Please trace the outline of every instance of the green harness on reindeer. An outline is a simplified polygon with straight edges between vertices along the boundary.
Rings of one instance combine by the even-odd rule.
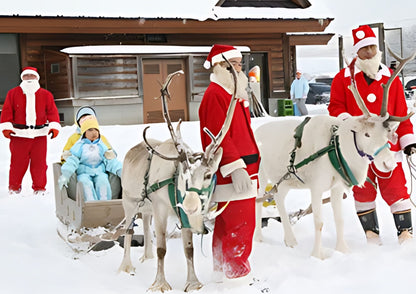
[[[278,185],[285,180],[289,179],[291,175],[294,175],[297,179],[303,183],[303,181],[296,173],[299,168],[308,164],[314,160],[326,154],[328,154],[331,164],[344,180],[347,185],[351,187],[358,184],[358,182],[352,172],[341,152],[339,144],[339,137],[337,134],[338,126],[334,125],[331,128],[331,136],[329,145],[319,150],[296,164],[295,165],[296,150],[302,146],[302,138],[305,125],[310,121],[311,117],[306,117],[301,124],[296,127],[294,136],[295,140],[295,145],[290,154],[290,165],[287,167],[288,171],[273,187],[269,193],[277,191]]]
[[[149,173],[150,167],[152,159],[153,153],[149,152],[147,169],[144,178],[144,188],[142,194],[143,199],[149,199],[148,195],[162,188],[167,185],[168,187],[168,193],[170,202],[175,212],[181,223],[181,228],[191,228],[188,217],[181,206],[183,202],[184,198],[181,192],[178,188],[179,169],[179,165],[176,164],[176,168],[173,177],[164,180],[160,182],[155,183],[148,187]],[[213,192],[215,188],[216,183],[216,179],[215,174],[211,180],[211,184],[205,188],[197,189],[193,187],[190,188],[186,187],[186,191],[192,191],[197,193],[200,197],[202,204],[202,210],[204,210],[204,207],[209,204]],[[205,199],[200,196],[206,194],[208,195]]]

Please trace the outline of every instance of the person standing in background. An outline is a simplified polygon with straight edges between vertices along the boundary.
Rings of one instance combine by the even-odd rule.
[[[19,194],[22,188],[21,185],[23,178],[29,166],[32,179],[32,187],[35,195],[44,195],[47,181],[47,177],[46,173],[47,169],[46,157],[47,151],[47,135],[51,135],[52,140],[57,136],[61,128],[59,114],[52,93],[45,89],[40,87],[39,81],[40,77],[36,68],[32,67],[25,67],[20,75],[22,80],[21,85],[10,90],[7,94],[2,110],[0,120],[0,128],[3,134],[10,142],[11,161],[9,175],[9,195]]]
[[[291,98],[296,105],[298,109],[302,116],[304,115],[308,115],[308,111],[305,104],[306,103],[306,99],[309,91],[309,85],[307,80],[303,77],[301,72],[298,69],[296,72],[296,77],[294,80],[291,85],[290,94]]]

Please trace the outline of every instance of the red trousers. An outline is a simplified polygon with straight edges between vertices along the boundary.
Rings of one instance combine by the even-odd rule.
[[[253,236],[255,228],[255,198],[231,201],[226,208],[216,219],[213,234],[213,249],[214,271],[223,271],[228,278],[237,278],[247,275],[251,269],[248,259],[252,249]],[[218,209],[226,205],[226,202],[219,202]]]
[[[11,161],[9,175],[9,190],[17,191],[21,189],[22,180],[30,163],[30,171],[32,179],[32,186],[33,190],[45,190],[47,179],[46,171],[47,171],[46,155],[47,151],[47,140],[46,136],[36,137],[32,139],[30,138],[14,137],[12,136],[10,140]]]
[[[392,173],[383,173],[379,171],[375,168],[373,164],[370,167],[368,171],[368,177],[375,183],[377,183],[382,197],[389,206],[402,199],[409,199],[409,195],[407,191],[405,174],[404,173],[401,162],[397,162],[397,166]],[[371,202],[375,201],[377,193],[377,189],[370,183],[366,182],[363,188],[355,186],[353,189],[354,195],[355,200],[359,202]]]

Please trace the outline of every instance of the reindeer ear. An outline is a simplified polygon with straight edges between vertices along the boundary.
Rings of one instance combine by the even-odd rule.
[[[219,147],[214,154],[214,156],[211,161],[210,164],[215,170],[217,170],[223,154],[223,150],[222,147]]]
[[[397,135],[396,131],[400,123],[401,122],[395,121],[388,121],[387,124],[387,126],[384,126],[387,128],[388,132],[388,140],[394,144],[396,144],[398,139],[398,135]]]

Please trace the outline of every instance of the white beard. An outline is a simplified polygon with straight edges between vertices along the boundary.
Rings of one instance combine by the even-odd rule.
[[[23,92],[26,96],[26,124],[29,125],[35,125],[36,123],[36,94],[35,96],[36,91],[40,88],[39,81],[37,80],[23,80],[20,85],[21,89],[22,87]]]
[[[23,80],[20,85],[20,86],[22,89],[24,94],[34,94],[40,87],[39,81],[37,80]]]
[[[376,55],[373,58],[364,60],[357,57],[356,66],[361,70],[369,77],[372,79],[376,79],[376,74],[378,73],[380,64],[381,64],[382,52],[378,51]]]
[[[233,93],[234,89],[234,82],[232,74],[224,67],[218,64],[213,67],[213,73],[210,80],[219,84],[230,93]],[[237,88],[236,97],[244,100],[248,100],[248,95],[247,91],[248,83],[248,78],[242,71],[237,74]]]

